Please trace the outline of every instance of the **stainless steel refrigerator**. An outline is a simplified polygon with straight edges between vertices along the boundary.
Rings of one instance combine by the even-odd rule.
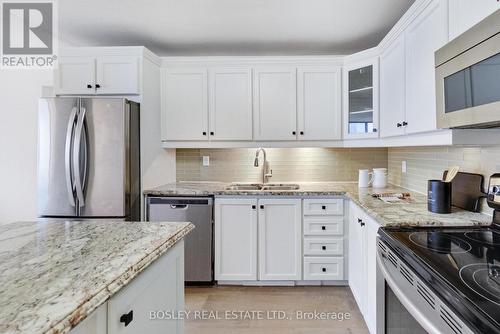
[[[42,218],[115,218],[129,220],[140,220],[140,145],[139,104],[120,98],[85,98],[69,97],[67,98],[48,98],[39,100],[38,161],[38,215]]]

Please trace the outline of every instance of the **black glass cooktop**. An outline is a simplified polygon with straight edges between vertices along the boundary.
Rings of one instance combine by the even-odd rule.
[[[434,291],[446,303],[462,316],[463,320],[479,332],[495,332],[500,333],[500,229],[495,227],[461,228],[391,228],[380,228],[380,236]]]

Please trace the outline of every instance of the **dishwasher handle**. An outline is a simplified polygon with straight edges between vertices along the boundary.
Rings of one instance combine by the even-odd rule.
[[[178,198],[168,197],[148,197],[148,204],[158,204],[169,205],[173,208],[179,208],[186,207],[190,205],[212,205],[214,199],[210,198],[182,198],[176,197]]]
[[[185,210],[189,207],[188,206],[187,204],[170,204],[170,208],[173,209],[181,210],[181,209]]]

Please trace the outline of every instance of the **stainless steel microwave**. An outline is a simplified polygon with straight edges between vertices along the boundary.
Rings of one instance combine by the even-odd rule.
[[[436,70],[437,128],[479,128],[500,127],[500,10],[498,10],[482,21],[435,52]]]

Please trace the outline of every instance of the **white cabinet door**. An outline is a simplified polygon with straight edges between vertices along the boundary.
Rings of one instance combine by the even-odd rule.
[[[348,139],[379,138],[379,61],[378,57],[371,57],[368,59],[360,62],[350,63],[346,64],[343,71],[343,130],[344,138]]]
[[[301,265],[302,255],[301,209],[301,199],[262,199],[258,201],[259,207],[259,275],[259,280],[300,280],[302,275]]]
[[[84,320],[69,332],[71,334],[107,334],[107,302],[100,306],[94,311]]]
[[[297,136],[296,117],[297,119],[296,104],[296,68],[283,66],[259,68],[254,70],[254,140],[261,140],[278,141],[283,140],[295,140]]]
[[[61,57],[59,60],[58,68],[55,72],[55,93],[58,95],[78,95],[95,94],[95,85],[96,61],[94,57]]]
[[[487,16],[500,9],[500,2],[497,0],[451,0],[449,3],[449,17],[450,39],[453,39],[479,22]]]
[[[183,333],[183,321],[150,320],[150,311],[184,311],[184,244],[182,240],[141,273],[109,300],[108,305],[108,334],[127,334],[146,333],[150,334]]]
[[[428,6],[408,27],[405,32],[406,64],[406,121],[408,124],[405,128],[406,133],[414,133],[436,130],[436,105],[435,82],[435,66],[434,53],[448,41],[448,9],[447,5],[448,1],[442,0],[434,0]]]
[[[395,136],[404,134],[405,108],[405,57],[404,34],[402,34],[380,55],[380,133],[381,137]]]
[[[210,70],[209,76],[210,98],[210,140],[252,140],[252,77],[250,68],[218,68]]]
[[[162,140],[208,140],[208,102],[207,79],[207,69],[164,69],[162,79]]]
[[[379,224],[370,217],[365,215],[362,220],[365,224],[363,228],[365,245],[364,253],[365,265],[365,274],[364,285],[366,283],[364,308],[363,313],[367,326],[369,329],[370,333],[377,333],[377,328],[382,326],[380,319],[377,318],[377,310],[379,306],[380,300],[377,295],[377,291],[380,292],[385,290],[377,285],[384,284],[377,273],[377,262],[376,258],[377,250],[377,239]]]
[[[334,140],[341,139],[342,124],[341,97],[341,69],[338,67],[299,67],[297,73],[298,104],[297,108],[298,116],[298,135],[299,140]]]
[[[118,94],[123,95],[136,94],[140,94],[139,83],[139,63],[140,59],[136,57],[106,56],[97,58],[96,85],[96,94]]]
[[[257,199],[215,199],[215,279],[220,281],[223,280],[257,280]]]
[[[360,212],[356,205],[351,202],[350,207],[349,221],[348,258],[348,269],[349,285],[358,305],[359,309],[363,312],[364,306],[366,281],[365,283],[365,263],[364,254],[365,242],[363,230],[363,225],[362,227],[358,219],[362,219]]]

